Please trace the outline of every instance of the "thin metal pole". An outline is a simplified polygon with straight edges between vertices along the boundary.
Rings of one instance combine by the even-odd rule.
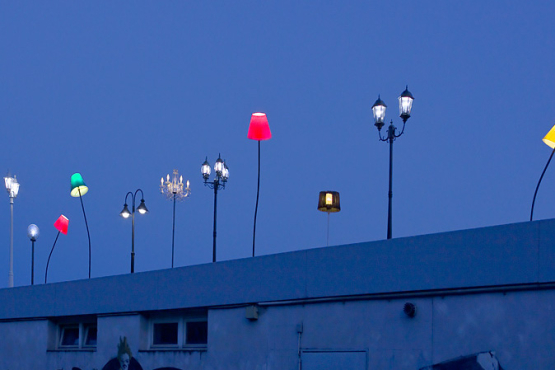
[[[91,243],[89,229],[87,220],[83,203],[82,198],[81,191],[80,193],[80,189],[78,186],[79,197],[80,199],[85,221],[88,238],[89,246],[89,272],[88,276],[90,280],[91,277]]]
[[[536,197],[538,190],[544,175],[549,165],[552,158],[555,153],[555,148],[554,148],[544,169],[541,175],[536,188],[533,198],[532,206],[531,208],[530,221],[534,220],[533,219],[533,215]]]
[[[14,286],[13,267],[13,206],[14,202],[13,197],[10,197],[10,237],[9,266],[9,279],[8,284],[9,288]]]
[[[213,238],[213,262],[216,262],[216,234],[217,236],[216,230],[217,210],[217,192],[219,184],[217,181],[214,184],[214,209]]]
[[[395,127],[391,123],[388,130],[388,137],[390,145],[389,168],[389,191],[388,196],[389,200],[388,201],[388,220],[387,235],[387,239],[392,239],[392,201],[393,193],[392,189],[393,163],[393,143],[395,136]]]
[[[34,246],[35,240],[32,240],[32,258],[31,275],[31,285],[34,285]]]
[[[327,217],[328,215],[327,220],[327,246],[329,246],[329,226],[330,216],[330,212],[327,212]]]
[[[132,222],[132,242],[131,261],[131,273],[134,273],[134,260],[135,256],[134,247],[134,238],[135,218],[135,207],[134,200],[133,198],[133,203]]]
[[[255,255],[255,240],[256,228],[257,214],[259,199],[260,178],[260,139],[258,142],[258,173],[257,192],[256,201],[254,218],[253,235],[253,248],[252,257],[256,256]]]
[[[48,258],[46,267],[45,272],[45,285],[47,282],[47,278],[48,270],[50,259],[54,249],[59,236],[60,235],[60,231],[58,231],[56,238],[50,253]]]
[[[172,237],[172,261],[171,266],[173,269],[174,265],[174,244],[175,226],[175,218],[176,200],[176,193],[174,193],[173,198],[173,218]]]

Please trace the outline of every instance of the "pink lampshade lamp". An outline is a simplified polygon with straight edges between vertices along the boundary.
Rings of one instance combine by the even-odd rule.
[[[265,140],[269,140],[272,136],[266,114],[258,112],[252,114],[247,137],[252,140],[258,140],[258,176],[257,193],[255,211],[254,217],[253,238],[253,249],[252,256],[255,257],[255,242],[256,226],[258,203],[259,199],[260,177],[260,141]]]
[[[50,259],[54,249],[60,233],[67,235],[68,229],[68,225],[69,221],[67,217],[62,214],[59,218],[55,221],[54,226],[58,231],[57,235],[50,253],[47,262],[45,273],[45,285],[47,282],[47,278],[48,270]]]

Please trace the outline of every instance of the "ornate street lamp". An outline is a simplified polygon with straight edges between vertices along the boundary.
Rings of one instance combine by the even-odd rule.
[[[389,167],[389,191],[388,195],[389,199],[388,208],[388,220],[387,239],[392,239],[392,199],[393,195],[392,190],[392,178],[393,146],[393,142],[404,133],[405,125],[410,115],[414,98],[408,90],[408,85],[406,89],[398,98],[399,102],[400,117],[403,121],[403,129],[397,134],[397,129],[393,124],[392,120],[387,131],[387,136],[382,137],[381,130],[384,125],[385,113],[387,107],[379,96],[377,100],[372,107],[375,123],[376,126],[379,132],[379,137],[380,141],[389,142],[390,146]]]
[[[341,210],[340,203],[339,192],[333,191],[321,191],[319,194],[318,210],[323,212],[327,212],[328,216],[327,229],[327,246],[329,246],[329,219],[330,213],[338,212]]]
[[[32,244],[32,254],[31,273],[31,285],[34,285],[34,244],[38,237],[40,233],[40,231],[37,225],[33,224],[31,224],[30,226],[29,224],[27,231],[27,235],[29,238]]]
[[[224,161],[223,162],[220,155],[216,162],[214,166],[215,176],[213,181],[209,182],[208,180],[210,176],[211,172],[210,164],[208,163],[207,156],[205,161],[201,167],[201,173],[204,180],[204,185],[214,190],[214,212],[213,235],[213,262],[216,262],[216,232],[217,210],[217,193],[219,189],[224,189],[227,181],[229,177],[229,171],[228,167]]]
[[[544,143],[553,149],[545,167],[541,175],[534,193],[531,209],[530,220],[531,222],[533,219],[533,215],[535,202],[538,190],[544,175],[550,163],[555,152],[555,126],[553,126],[543,139]]]
[[[12,178],[9,172],[6,177],[4,177],[5,182],[5,186],[9,196],[10,204],[10,239],[9,262],[9,266],[8,287],[14,287],[13,266],[13,211],[14,199],[17,197],[20,185],[17,180],[15,174]]]
[[[61,232],[62,233],[67,236],[69,219],[65,216],[63,214],[55,221],[54,226],[58,231],[57,235],[50,253],[48,258],[46,267],[45,272],[45,285],[47,282],[47,278],[49,263],[52,254],[59,236]]]
[[[162,194],[168,199],[173,201],[173,215],[172,238],[172,260],[171,267],[174,268],[174,247],[175,225],[175,215],[176,201],[181,201],[187,198],[190,194],[189,181],[186,182],[186,186],[184,189],[183,178],[181,175],[178,182],[178,170],[174,168],[173,175],[171,182],[169,173],[167,176],[166,183],[161,177],[160,189]]]
[[[91,277],[91,242],[87,219],[82,199],[83,195],[87,194],[88,188],[83,179],[82,175],[79,173],[74,173],[71,177],[71,188],[70,195],[73,197],[79,197],[81,204],[85,223],[87,232],[89,248],[89,270],[88,274],[89,280]]]
[[[137,209],[140,214],[145,214],[149,212],[145,204],[143,191],[140,189],[136,189],[135,193],[131,192],[128,192],[125,197],[123,210],[122,210],[119,215],[126,219],[132,216],[132,237],[131,260],[131,273],[134,273],[134,259],[135,255],[134,248],[134,240],[135,218],[135,204],[136,196],[139,191],[141,192],[141,202]],[[127,202],[127,198],[130,194],[132,198],[132,211],[130,212],[128,208]]]
[[[268,140],[272,137],[267,117],[265,113],[256,112],[252,114],[247,137],[249,139],[258,141],[258,173],[257,192],[255,210],[254,215],[253,238],[253,247],[252,256],[255,257],[255,247],[256,227],[258,204],[259,199],[260,177],[260,142],[263,140]]]

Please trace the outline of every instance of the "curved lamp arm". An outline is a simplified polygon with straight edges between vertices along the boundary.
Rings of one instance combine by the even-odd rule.
[[[535,202],[538,190],[544,175],[551,161],[553,156],[555,153],[555,147],[554,150],[553,150],[541,175],[536,188],[535,191],[533,198],[531,209],[530,220],[531,222],[533,219],[533,215]]]

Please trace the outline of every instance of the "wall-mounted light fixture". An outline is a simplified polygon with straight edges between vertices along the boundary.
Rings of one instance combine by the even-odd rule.
[[[327,244],[329,247],[329,219],[330,213],[338,212],[341,210],[340,205],[340,201],[339,192],[335,191],[321,191],[319,194],[318,210],[323,212],[327,212],[328,216],[327,229]]]
[[[408,302],[404,304],[403,311],[409,318],[414,318],[416,314],[416,305],[410,302]]]

